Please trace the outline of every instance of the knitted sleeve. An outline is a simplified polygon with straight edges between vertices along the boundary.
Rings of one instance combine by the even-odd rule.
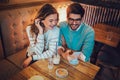
[[[30,43],[28,49],[27,48],[28,56],[33,54],[33,51],[35,55],[37,55],[42,54],[42,53],[44,49],[44,35],[38,34],[37,39],[36,38],[35,40],[36,36],[31,34],[30,27],[29,25],[26,29],[26,30],[28,37]]]
[[[58,30],[53,32],[52,31],[49,35],[48,33],[49,40],[46,42],[50,44],[48,44],[48,49],[43,51],[42,54],[38,55],[33,55],[33,59],[35,60],[48,58],[53,56],[53,54],[55,54],[57,49],[57,45],[58,41],[59,31]]]
[[[87,29],[85,33],[86,35],[86,36],[83,47],[82,46],[82,51],[81,52],[86,56],[85,61],[89,61],[91,54],[93,50],[94,44],[94,31],[90,28],[91,29]]]

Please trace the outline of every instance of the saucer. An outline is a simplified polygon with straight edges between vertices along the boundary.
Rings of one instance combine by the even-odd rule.
[[[57,70],[56,68],[56,76],[60,78],[64,78],[68,76],[68,71],[66,69],[62,68],[58,68]]]
[[[45,79],[41,76],[39,75],[35,75],[31,77],[29,77],[31,78],[27,80],[43,80]]]

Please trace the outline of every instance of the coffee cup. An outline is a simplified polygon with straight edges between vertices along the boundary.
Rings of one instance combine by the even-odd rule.
[[[68,62],[73,65],[77,65],[79,62],[79,60],[77,59],[73,59]]]
[[[78,57],[77,59],[78,53],[79,52],[75,52],[71,55],[70,55],[67,57],[70,64],[75,65],[77,65],[79,62]]]

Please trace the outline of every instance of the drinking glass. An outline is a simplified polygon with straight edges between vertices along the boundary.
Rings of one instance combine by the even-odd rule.
[[[58,43],[56,41],[56,45],[55,52],[53,56],[53,63],[55,64],[59,64],[60,60],[60,55],[58,53],[57,49]]]
[[[107,40],[111,40],[113,36],[113,32],[112,31],[108,31],[107,34],[106,38]]]
[[[60,62],[60,55],[58,54],[56,55],[54,55],[53,58],[53,64],[59,64]]]
[[[53,58],[51,56],[48,60],[48,68],[49,70],[53,69],[54,65],[53,62]]]

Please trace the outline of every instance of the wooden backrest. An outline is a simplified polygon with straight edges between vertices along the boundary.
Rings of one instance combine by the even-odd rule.
[[[25,8],[21,8],[9,10],[5,10],[0,12],[0,25],[1,33],[2,37],[1,37],[2,39],[4,51],[6,57],[15,53],[27,47],[29,43],[28,38],[26,32],[26,27],[33,22],[34,18],[35,18],[36,14],[40,8],[41,6],[41,5],[39,6],[29,7]]]
[[[0,36],[0,59],[1,61],[4,57],[3,53],[3,49],[2,45],[1,34]]]
[[[111,30],[116,33],[120,34],[120,27],[111,26],[106,24],[102,24],[100,23],[95,25],[92,27],[96,28],[106,31],[110,31]]]

